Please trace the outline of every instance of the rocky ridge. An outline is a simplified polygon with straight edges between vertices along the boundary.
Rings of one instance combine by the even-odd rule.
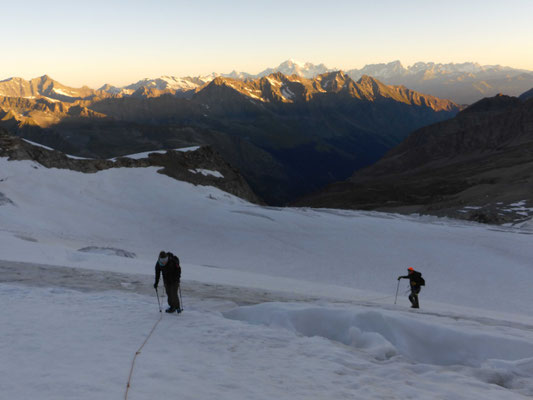
[[[529,90],[521,95],[520,95],[519,99],[523,101],[529,100],[529,99],[533,98],[533,88]]]
[[[188,98],[198,103],[216,105],[220,102],[230,102],[238,100],[235,96],[243,96],[252,101],[276,103],[291,103],[306,102],[325,95],[338,95],[371,102],[388,99],[410,105],[427,107],[437,112],[442,111],[452,112],[460,108],[452,102],[416,92],[401,86],[388,86],[369,76],[363,76],[356,82],[342,71],[324,73],[313,79],[302,78],[296,75],[288,76],[278,72],[262,78],[242,80],[230,78],[217,77]],[[59,96],[54,92],[50,95],[50,90],[34,92],[37,96],[23,97],[25,84],[21,93],[7,91],[14,96],[0,96],[0,118],[4,127],[31,125],[46,127],[77,117],[95,118],[118,117],[113,112],[109,113],[101,104],[116,104],[124,96],[100,96],[95,92],[83,98],[77,97],[68,98],[66,102],[49,96]],[[159,98],[170,100],[177,95],[175,89],[141,86],[134,91],[130,91],[130,97],[142,99]],[[48,78],[39,80],[55,87],[65,87]],[[193,113],[190,106],[186,103],[179,101],[176,105]],[[209,110],[202,110],[198,115],[209,114]],[[76,94],[76,89],[70,89],[69,93]],[[221,87],[231,90],[222,92]],[[174,109],[170,113],[179,112]],[[6,93],[0,89],[0,93]]]
[[[274,102],[288,103],[307,102],[315,98],[327,95],[343,95],[355,99],[372,102],[383,100],[392,100],[410,105],[430,107],[433,111],[451,111],[459,108],[456,104],[448,100],[436,98],[436,97],[415,92],[403,86],[388,86],[369,76],[363,76],[356,82],[342,71],[335,71],[316,76],[314,79],[307,79],[296,75],[288,76],[279,72],[260,78],[242,81],[236,79],[217,77],[194,96],[195,99],[213,98],[215,87],[224,87],[229,88],[253,100],[264,102]]]
[[[362,76],[367,75],[379,80],[386,84],[405,86],[418,92],[430,94],[436,97],[448,99],[460,104],[470,104],[484,97],[500,93],[517,96],[527,88],[533,86],[533,71],[495,65],[481,65],[473,62],[457,63],[448,63],[418,62],[407,67],[403,66],[399,60],[388,63],[369,64],[359,69],[349,69],[345,73],[357,82]],[[0,82],[0,96],[33,98],[44,97],[69,102],[79,100],[85,100],[97,97],[126,97],[134,94],[141,95],[145,94],[150,95],[168,93],[176,96],[188,98],[217,77],[241,80],[253,80],[278,73],[288,76],[294,75],[308,79],[313,79],[319,75],[337,71],[322,64],[302,63],[292,60],[286,60],[276,67],[268,68],[256,74],[234,71],[226,74],[212,73],[208,75],[179,77],[173,76],[163,76],[153,79],[147,78],[123,87],[106,84],[97,90],[84,87],[76,89],[65,86],[46,76],[26,81],[20,78],[10,78]]]
[[[27,81],[21,78],[10,78],[0,82],[0,96],[7,97],[13,97],[31,99],[42,98],[46,98],[51,101],[55,100],[67,102],[72,102],[78,100],[95,98],[98,94],[105,96],[105,92],[99,92],[86,86],[79,88],[72,88],[64,85],[52,79],[51,77],[44,75],[44,76]]]
[[[93,173],[103,170],[114,168],[129,168],[162,167],[157,171],[178,180],[187,182],[197,185],[212,186],[254,203],[262,204],[262,202],[255,194],[238,171],[229,165],[218,153],[208,146],[201,147],[193,151],[168,151],[163,154],[156,152],[150,153],[144,158],[137,159],[125,157],[119,157],[115,159],[79,159],[71,157],[59,151],[49,149],[31,144],[10,134],[4,130],[0,129],[0,157],[6,157],[10,160],[32,160],[48,168],[68,169],[85,173]]]

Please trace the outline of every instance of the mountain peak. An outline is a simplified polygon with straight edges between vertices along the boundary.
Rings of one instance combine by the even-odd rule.
[[[108,83],[106,83],[97,90],[110,90],[116,88],[116,87]]]
[[[400,60],[395,60],[393,61],[392,61],[386,64],[388,66],[395,67],[399,67],[403,68],[403,66]]]
[[[372,84],[380,82],[377,79],[369,75],[364,74],[361,77],[357,82],[359,84],[365,84],[372,83]]]
[[[337,71],[327,72],[317,76],[315,80],[320,83],[322,89],[328,92],[338,92],[346,88],[349,82],[353,82],[350,77],[340,70]]]
[[[520,104],[521,100],[515,97],[508,96],[500,93],[495,96],[482,99],[462,111],[459,115],[480,112],[493,112],[502,111]]]
[[[247,85],[245,82],[231,78],[218,76],[195,93],[194,98],[199,99],[203,102],[210,103],[214,103],[229,102],[235,101],[238,97],[234,97],[244,95],[241,90],[241,86]]]
[[[404,97],[399,93],[392,87],[387,86],[378,80],[368,75],[364,75],[356,82],[356,86],[359,91],[359,95],[364,97],[368,100],[373,101],[380,97],[387,97],[394,98],[400,101],[408,102],[408,100],[400,97]]]
[[[519,99],[523,101],[529,100],[529,99],[533,98],[533,89],[530,89],[519,96]]]
[[[285,66],[289,66],[293,67],[295,66],[303,68],[307,64],[311,64],[309,63],[302,63],[291,58],[279,64],[278,68],[281,68]]]
[[[335,78],[346,79],[350,77],[343,71],[341,70],[335,70],[337,71],[332,71],[324,73],[319,75],[323,80],[325,78],[330,79]]]
[[[332,71],[323,64],[315,65],[309,62],[304,63],[290,59],[281,63],[278,67],[272,68],[268,68],[259,73],[254,77],[260,77],[267,76],[275,72],[280,72],[287,76],[296,75],[306,78],[311,79],[321,74]]]
[[[11,77],[0,81],[1,82],[20,82],[25,81],[25,79],[18,77]]]
[[[266,78],[270,78],[281,81],[287,79],[287,76],[282,73],[278,71],[279,72],[273,72],[273,73],[266,76]]]
[[[219,86],[226,85],[227,81],[228,78],[220,76],[217,76],[212,80],[208,86]]]
[[[37,78],[35,79],[38,80],[42,82],[51,82],[55,81],[48,75],[46,74],[41,76]]]

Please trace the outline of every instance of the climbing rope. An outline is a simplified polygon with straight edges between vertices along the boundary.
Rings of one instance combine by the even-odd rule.
[[[131,385],[131,380],[134,368],[135,362],[137,357],[141,352],[142,349],[149,339],[155,330],[160,321],[162,320],[163,314],[161,314],[159,319],[157,320],[149,334],[144,341],[140,347],[136,352],[133,358],[128,378],[124,399],[126,400],[128,399],[128,395],[129,389]]]

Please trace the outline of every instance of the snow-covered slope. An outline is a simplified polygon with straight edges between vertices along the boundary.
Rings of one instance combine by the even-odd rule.
[[[186,77],[164,76],[154,79],[147,78],[125,87],[124,89],[134,91],[140,88],[153,88],[159,90],[169,89],[179,91],[187,91],[196,89],[216,78],[214,74],[211,75],[195,77]]]
[[[193,271],[198,266],[209,266],[221,271],[233,270],[364,290],[381,294],[395,293],[397,275],[404,275],[406,267],[413,266],[422,271],[428,283],[423,300],[533,315],[533,293],[530,289],[533,277],[531,235],[526,231],[516,231],[452,221],[350,211],[299,209],[282,209],[256,206],[214,188],[198,186],[173,180],[156,172],[157,168],[121,168],[86,174],[66,170],[48,169],[27,161],[10,162],[0,158],[0,191],[5,199],[0,211],[3,259],[65,265],[76,265],[121,271],[151,272],[153,259],[161,249],[174,250]],[[135,259],[102,258],[97,261],[77,250],[88,246],[120,248],[138,254]],[[503,301],[495,292],[515,293]]]
[[[532,341],[519,337],[521,330],[508,327],[484,325],[480,323],[352,306],[318,306],[272,303],[220,312],[232,304],[218,301],[186,298],[186,311],[178,317],[165,315],[137,359],[129,393],[129,399],[158,399],[162,398],[242,400],[247,399],[430,399],[488,399],[499,400],[524,399],[533,394],[531,379],[533,372]],[[0,295],[4,311],[0,314],[2,355],[0,382],[5,399],[38,398],[42,400],[112,398],[124,398],[131,360],[159,317],[154,297],[124,292],[85,292],[59,288],[39,288],[0,284]]]
[[[171,250],[181,257],[186,312],[179,316],[165,316],[137,361],[131,398],[148,399],[177,395],[186,399],[357,398],[372,399],[391,398],[518,399],[533,395],[533,265],[531,230],[494,227],[444,220],[351,211],[271,208],[253,205],[219,190],[176,181],[157,173],[155,168],[120,168],[90,174],[46,168],[31,161],[9,161],[0,158],[0,261],[1,277],[0,300],[5,308],[0,317],[2,357],[0,383],[5,398],[94,398],[94,393],[103,398],[120,396],[125,386],[131,358],[159,316],[151,287],[154,261],[160,249]],[[409,265],[421,271],[426,279],[419,312],[409,312],[405,295],[406,281],[401,282],[397,306],[393,304],[398,278]],[[27,268],[15,261],[82,268],[109,272],[64,271],[51,280],[46,266]],[[290,299],[298,301],[237,307],[246,297],[246,303]],[[65,289],[66,281],[85,283],[83,292]],[[113,292],[104,292],[103,282],[117,282]]]

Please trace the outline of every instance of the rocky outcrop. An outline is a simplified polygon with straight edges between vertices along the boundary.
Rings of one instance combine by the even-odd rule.
[[[184,152],[178,151],[168,151],[164,154],[156,153],[151,153],[145,158],[137,159],[122,157],[113,160],[105,159],[78,159],[70,157],[61,152],[33,145],[0,129],[0,157],[6,157],[10,160],[32,160],[48,168],[68,169],[85,173],[93,173],[112,168],[126,168],[162,167],[158,172],[178,180],[192,183],[196,185],[213,186],[254,203],[262,203],[249,186],[240,173],[227,163],[218,153],[208,146],[198,148],[197,150]],[[5,199],[0,196],[0,200],[9,201]]]
[[[148,161],[152,166],[162,166],[163,168],[159,172],[181,181],[185,181],[198,185],[213,186],[239,197],[258,204],[262,204],[262,201],[258,198],[238,171],[228,164],[214,149],[209,146],[205,146],[193,151],[182,152],[178,151],[169,151],[165,154],[153,153],[149,154]],[[124,160],[122,157],[116,161]]]
[[[297,205],[340,208],[367,209],[409,213],[413,212],[468,219],[481,222],[500,223],[519,221],[533,216],[533,99],[523,102],[515,98],[500,95],[492,98],[484,99],[460,113],[454,119],[429,126],[416,131],[373,166],[356,172],[349,180],[331,185],[327,189],[298,201]]]

